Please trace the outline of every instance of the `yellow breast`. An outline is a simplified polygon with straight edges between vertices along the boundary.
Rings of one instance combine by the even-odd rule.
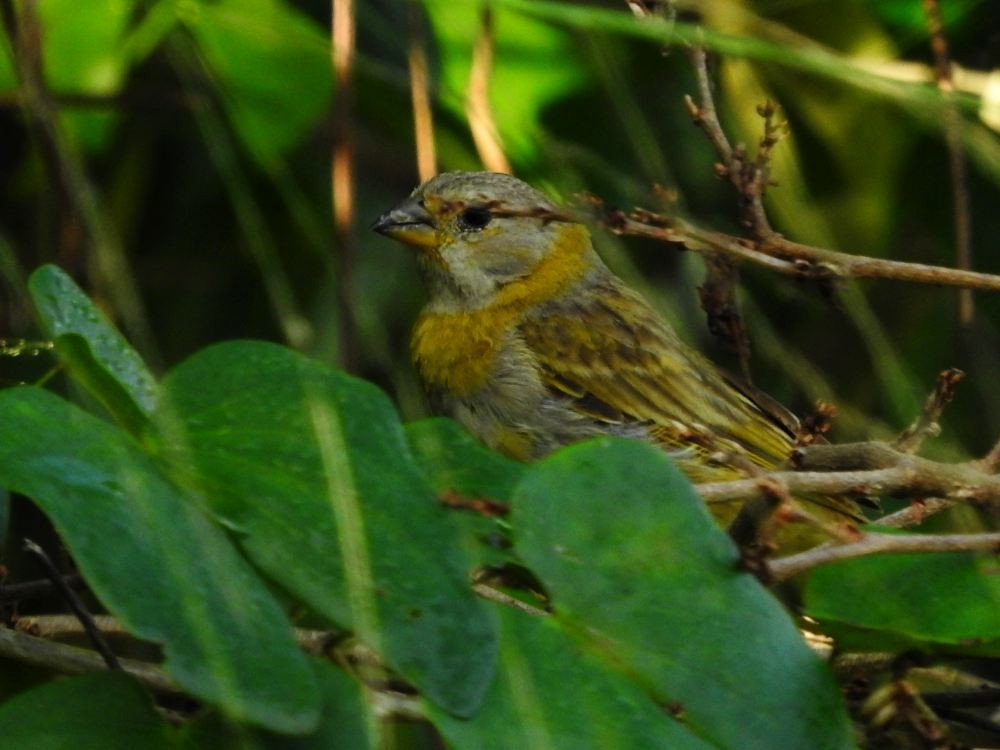
[[[561,227],[552,249],[529,274],[500,288],[487,305],[475,309],[444,312],[425,312],[418,319],[411,342],[413,358],[423,379],[429,387],[460,397],[470,395],[483,387],[493,374],[497,358],[525,313],[532,308],[564,293],[582,278],[589,267],[591,250],[589,234],[583,225],[567,224]]]

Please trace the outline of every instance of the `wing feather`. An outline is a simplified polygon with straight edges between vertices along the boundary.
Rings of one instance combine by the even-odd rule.
[[[788,459],[794,444],[793,428],[778,420],[748,394],[731,385],[712,364],[682,342],[641,297],[612,277],[593,286],[587,294],[576,294],[544,306],[525,319],[519,327],[525,343],[540,363],[542,376],[549,388],[570,400],[574,408],[596,420],[610,424],[635,423],[647,424],[656,439],[671,447],[697,447],[697,433],[709,433],[740,447],[757,464],[771,468]]]

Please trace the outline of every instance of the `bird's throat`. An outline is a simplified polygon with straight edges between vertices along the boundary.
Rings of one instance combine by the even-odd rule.
[[[559,224],[552,249],[528,274],[501,287],[486,304],[472,310],[434,311],[423,313],[417,321],[411,343],[413,358],[421,376],[429,388],[459,397],[471,395],[483,387],[493,372],[499,352],[510,343],[516,327],[528,311],[564,295],[580,282],[597,261],[592,249],[588,230],[582,224]]]

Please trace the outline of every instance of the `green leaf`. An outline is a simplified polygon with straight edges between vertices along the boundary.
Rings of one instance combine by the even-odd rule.
[[[453,491],[470,498],[479,497],[508,502],[527,465],[508,458],[485,447],[456,422],[446,418],[430,418],[406,425],[406,438],[417,462],[432,488],[438,493]]]
[[[787,614],[752,576],[739,570],[737,550],[715,523],[689,483],[660,449],[637,441],[603,439],[565,448],[531,468],[515,494],[512,523],[517,533],[517,549],[550,591],[557,615],[576,629],[592,648],[639,676],[659,703],[676,707],[688,728],[720,747],[747,750],[753,748],[852,747],[850,729],[838,691],[827,669],[807,647]]]
[[[318,698],[314,678],[294,639],[288,621],[271,594],[219,529],[163,475],[138,445],[118,430],[45,391],[27,386],[0,391],[0,485],[31,497],[50,518],[95,594],[132,634],[164,645],[167,673],[192,694],[243,720],[290,732],[310,730],[318,718]]]
[[[47,333],[55,340],[57,352],[75,378],[99,401],[120,424],[131,432],[138,433],[152,409],[155,398],[155,381],[139,355],[104,315],[65,272],[53,265],[43,265],[31,274],[28,284],[31,295]]]
[[[155,711],[149,696],[134,680],[122,673],[107,672],[76,677],[46,684],[17,695],[0,705],[0,750],[64,750],[71,747],[80,750],[159,750],[173,747],[170,728]]]
[[[321,704],[319,725],[309,734],[293,738],[225,720],[223,716],[213,715],[189,725],[185,736],[179,746],[184,750],[337,750],[374,750],[378,747],[376,725],[373,715],[366,702],[363,687],[339,669],[322,659],[313,659],[311,662],[320,686]]]
[[[474,712],[493,673],[496,650],[494,624],[487,608],[471,594],[462,555],[446,516],[415,465],[404,440],[402,428],[388,398],[373,385],[332,370],[281,347],[260,342],[229,342],[205,349],[177,367],[163,381],[154,438],[162,454],[191,487],[197,487],[220,517],[239,531],[242,546],[261,569],[319,613],[352,630],[424,694],[459,716]]]
[[[219,0],[189,4],[183,18],[197,42],[213,74],[231,120],[251,154],[266,168],[301,141],[329,108],[333,88],[328,39],[314,22],[289,5],[278,0]]]
[[[914,553],[873,556],[844,561],[820,567],[810,573],[805,586],[805,606],[807,614],[819,620],[824,629],[836,635],[842,646],[860,649],[907,649],[942,650],[954,653],[1000,656],[1000,571],[996,557],[963,553],[919,554]]]
[[[124,38],[129,20],[135,12],[137,3],[133,0],[88,0],[86,12],[80,12],[80,5],[74,0],[41,0],[38,4],[38,20],[42,30],[44,69],[47,86],[57,92],[110,96],[120,92],[127,78],[131,61],[125,51]],[[119,117],[113,109],[102,111],[70,110],[61,115],[77,141],[86,149],[100,149],[106,144]]]
[[[591,748],[641,748],[645,750],[709,750],[712,746],[695,736],[657,705],[638,685],[575,643],[551,618],[534,617],[501,606],[502,635],[498,676],[484,701],[482,710],[471,720],[460,720],[429,707],[432,719],[448,743],[457,750],[519,750],[529,748],[584,750]]]
[[[525,470],[526,466],[488,449],[469,435],[458,423],[446,418],[433,418],[406,425],[406,437],[417,463],[430,487],[441,497],[453,496],[460,500],[483,501],[508,506],[514,488]],[[503,517],[491,517],[472,509],[455,508],[449,515],[468,557],[470,566],[501,565],[510,561],[508,533],[508,525]]]

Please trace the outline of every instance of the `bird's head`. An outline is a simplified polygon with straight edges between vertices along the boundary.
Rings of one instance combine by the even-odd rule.
[[[438,175],[416,188],[407,199],[381,216],[372,226],[374,230],[420,250],[420,262],[433,299],[440,304],[452,303],[463,306],[490,300],[497,291],[513,282],[526,280],[543,268],[553,274],[554,253],[577,256],[572,270],[566,263],[566,272],[577,272],[579,265],[597,263],[586,228],[531,186],[507,174],[483,172],[451,172]]]

